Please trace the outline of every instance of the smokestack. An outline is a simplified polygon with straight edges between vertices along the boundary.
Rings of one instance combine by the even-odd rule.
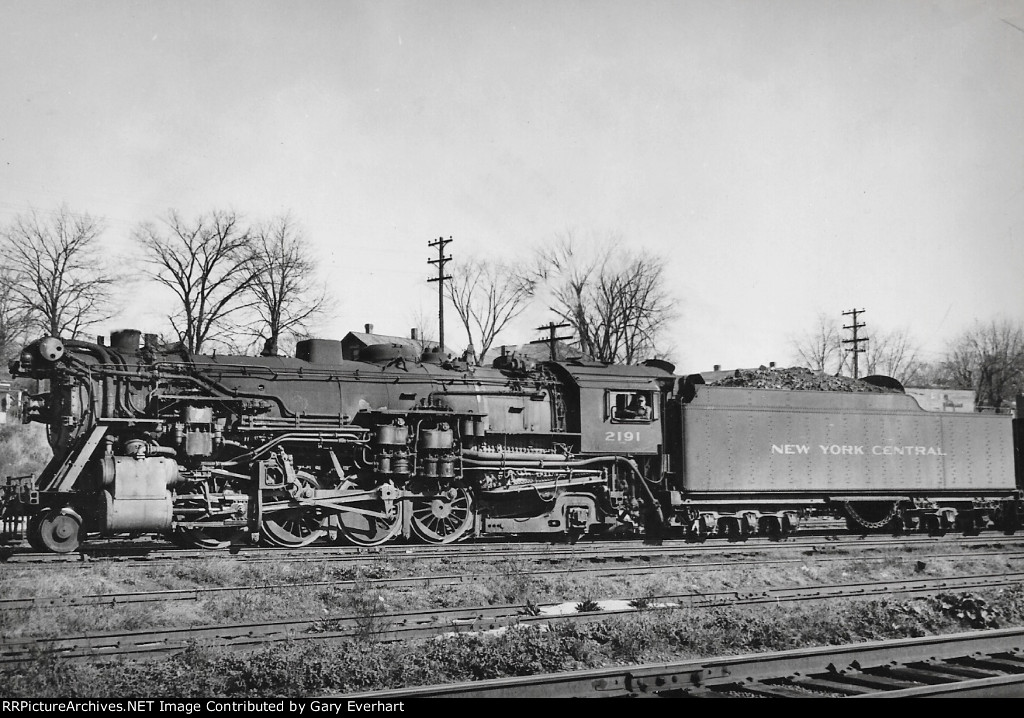
[[[373,324],[368,323],[364,325],[365,329],[365,333],[370,334],[374,333],[373,332]]]
[[[412,328],[411,331],[411,339],[414,340],[418,340],[418,331],[416,328]]]

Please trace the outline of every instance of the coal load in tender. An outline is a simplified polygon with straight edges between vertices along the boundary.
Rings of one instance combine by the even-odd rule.
[[[737,370],[733,376],[709,382],[710,386],[737,387],[768,389],[830,391],[855,392],[899,393],[892,389],[876,386],[848,377],[828,375],[805,368],[767,368],[763,366],[757,369]]]

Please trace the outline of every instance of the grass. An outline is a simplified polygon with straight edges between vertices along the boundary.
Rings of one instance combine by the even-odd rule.
[[[998,573],[1019,570],[1019,562],[1005,557],[981,557],[964,550],[958,558],[941,559],[890,551],[871,561],[861,558],[823,562],[811,557],[784,564],[753,563],[699,568],[671,568],[643,576],[601,576],[531,573],[529,562],[514,558],[472,565],[483,578],[454,585],[426,585],[413,589],[374,584],[372,579],[401,575],[429,576],[459,572],[448,560],[420,562],[374,558],[358,569],[320,561],[245,563],[226,556],[184,560],[171,565],[122,564],[109,562],[58,565],[42,569],[0,564],[0,598],[53,597],[207,587],[287,586],[211,593],[195,601],[177,601],[111,606],[45,607],[0,612],[0,630],[6,638],[53,637],[82,632],[103,632],[305,618],[334,615],[367,615],[366,633],[373,633],[376,611],[395,612],[470,605],[579,604],[590,612],[598,600],[613,598],[639,599],[644,605],[657,605],[656,597],[691,592],[698,595],[724,590],[749,591],[764,587],[830,584],[873,580],[951,576],[973,573]],[[287,584],[322,583],[326,585],[288,587]]]
[[[887,599],[704,609],[658,607],[657,595],[780,586],[1011,571],[1019,567],[1012,557],[981,557],[965,549],[955,558],[938,558],[889,549],[872,561],[859,556],[829,563],[811,555],[786,564],[735,564],[712,568],[670,569],[646,576],[590,577],[539,574],[520,558],[472,566],[487,578],[465,584],[404,589],[380,587],[370,579],[388,576],[446,574],[462,570],[450,560],[419,562],[374,558],[357,570],[321,561],[248,564],[225,557],[182,561],[171,566],[105,563],[59,566],[41,570],[0,564],[0,597],[70,595],[210,586],[235,586],[326,581],[329,585],[225,592],[194,601],[0,611],[0,631],[6,637],[48,636],[324,616],[313,631],[331,632],[330,614],[360,616],[358,636],[328,643],[290,641],[243,653],[197,645],[177,655],[152,662],[117,661],[91,666],[41,655],[34,665],[0,670],[0,697],[110,697],[283,696],[348,692],[631,663],[661,661],[953,632],[987,626],[1024,625],[1024,589],[997,589],[906,600]],[[632,596],[641,613],[582,624],[558,621],[546,629],[512,630],[499,635],[458,636],[397,646],[376,641],[384,613],[444,606],[520,603],[532,605],[571,602],[591,611],[599,599]]]
[[[756,608],[720,608],[703,611],[652,609],[630,617],[617,617],[594,623],[557,622],[546,628],[534,626],[492,635],[462,635],[401,645],[378,643],[364,637],[319,644],[288,642],[240,653],[194,645],[179,654],[154,662],[117,661],[90,666],[43,655],[30,665],[0,671],[0,698],[55,697],[69,698],[102,697],[292,697],[355,692],[416,685],[475,680],[626,664],[794,649],[804,647],[957,632],[972,629],[970,616],[960,616],[958,608],[981,601],[1000,617],[999,625],[1024,625],[1024,589],[991,589],[972,596],[942,596],[897,600],[850,601]]]

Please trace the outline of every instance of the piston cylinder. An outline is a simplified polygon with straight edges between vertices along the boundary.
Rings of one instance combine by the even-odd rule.
[[[132,532],[157,532],[161,533],[169,531],[172,525],[173,503],[171,496],[165,492],[164,498],[140,499],[116,499],[108,492],[104,490],[105,510],[103,533]]]

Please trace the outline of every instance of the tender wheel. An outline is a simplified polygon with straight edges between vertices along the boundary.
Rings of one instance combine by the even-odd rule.
[[[446,544],[454,542],[466,536],[473,526],[474,515],[472,494],[464,485],[456,483],[447,488],[442,487],[432,495],[414,499],[412,503],[411,529],[416,536],[429,543]]]
[[[994,521],[996,527],[1005,534],[1010,535],[1014,534],[1020,527],[1020,521],[1014,502],[1004,502],[995,510]]]
[[[321,523],[321,518],[316,515],[314,510],[304,507],[295,507],[267,514],[263,518],[261,525],[261,537],[268,545],[286,548],[296,548],[308,545],[327,534]]]
[[[80,521],[76,516],[55,509],[51,509],[42,515],[38,523],[39,540],[45,549],[57,553],[69,553],[77,550],[80,544],[79,534],[81,526]]]
[[[726,533],[728,542],[742,542],[747,540],[748,536],[741,522],[738,519],[727,522]]]
[[[782,523],[777,516],[768,516],[760,518],[760,529],[761,533],[767,536],[771,540],[780,540],[784,538],[785,534]]]
[[[395,499],[393,486],[386,485],[365,491],[366,499],[344,503],[349,509],[331,518],[332,525],[337,529],[338,535],[336,543],[368,547],[378,546],[395,538],[402,531],[404,503]],[[359,486],[352,483],[344,488],[359,490]]]

